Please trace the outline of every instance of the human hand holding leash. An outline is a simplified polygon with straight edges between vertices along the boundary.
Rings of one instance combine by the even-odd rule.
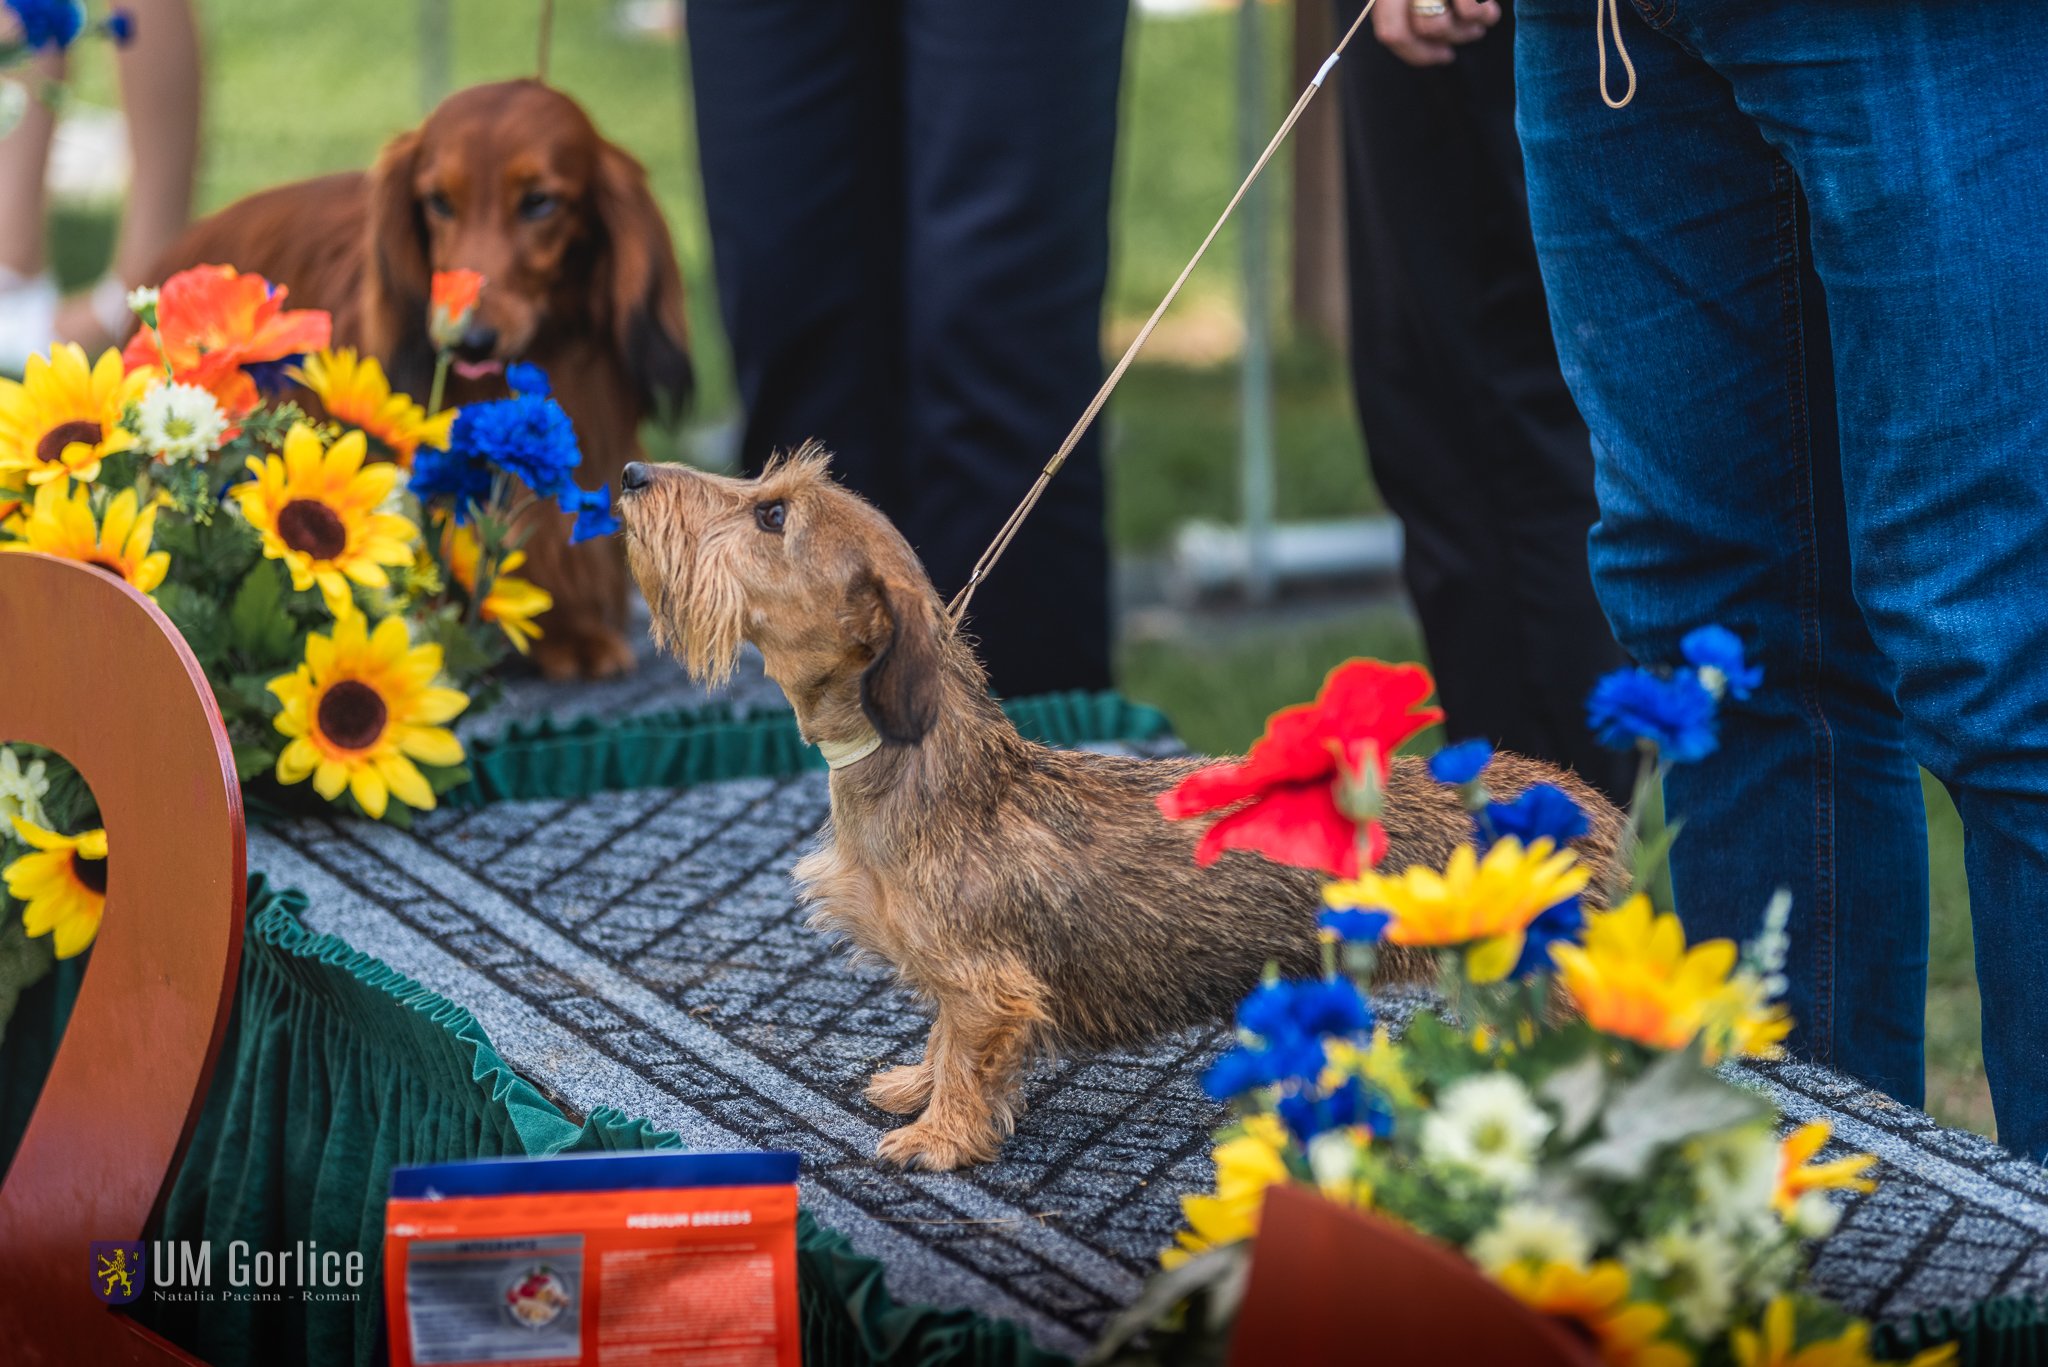
[[[1448,64],[1455,59],[1455,47],[1482,38],[1502,17],[1498,0],[1416,0],[1406,4],[1395,1],[1374,6],[1371,18],[1377,39],[1403,61],[1418,67]]]

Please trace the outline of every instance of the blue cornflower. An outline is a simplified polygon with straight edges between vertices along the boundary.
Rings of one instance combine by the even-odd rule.
[[[610,535],[618,531],[621,525],[613,510],[611,486],[607,484],[596,490],[586,491],[571,485],[559,495],[558,502],[563,512],[574,515],[576,519],[571,532],[570,541],[572,545],[594,538]]]
[[[1487,822],[1495,838],[1516,837],[1524,846],[1547,837],[1560,846],[1587,834],[1588,823],[1584,813],[1572,798],[1553,784],[1534,784],[1511,803],[1490,803],[1486,810]]]
[[[1373,1020],[1371,1009],[1349,978],[1282,980],[1258,986],[1240,1005],[1237,1016],[1240,1027],[1272,1043],[1298,1036],[1317,1038],[1327,1035],[1363,1032],[1371,1028]]]
[[[1390,918],[1386,911],[1371,911],[1353,908],[1337,909],[1324,909],[1319,918],[1319,925],[1342,941],[1374,943],[1381,939]]]
[[[492,492],[492,473],[489,466],[460,453],[421,446],[408,477],[409,489],[423,502],[439,498],[449,500],[458,526],[469,523],[471,506],[487,502]]]
[[[1258,986],[1239,1007],[1238,1024],[1257,1041],[1238,1045],[1218,1059],[1204,1076],[1203,1087],[1213,1098],[1226,1099],[1275,1083],[1314,1082],[1325,1068],[1325,1036],[1362,1034],[1372,1029],[1373,1017],[1370,1007],[1349,978],[1276,981]]]
[[[15,14],[22,30],[22,41],[29,49],[66,49],[77,37],[83,25],[84,8],[74,0],[4,0],[5,6]]]
[[[1589,723],[1604,745],[1626,750],[1648,742],[1669,762],[1690,762],[1703,758],[1718,746],[1714,728],[1716,699],[1691,670],[1664,677],[1639,668],[1625,668],[1603,676],[1594,689],[1587,707]]]
[[[1574,896],[1545,910],[1529,924],[1525,931],[1523,949],[1509,976],[1519,980],[1539,971],[1550,971],[1554,968],[1549,947],[1560,942],[1577,942],[1584,927],[1584,914],[1579,896]]]
[[[1739,700],[1747,699],[1763,680],[1763,667],[1747,665],[1741,639],[1733,632],[1719,625],[1706,625],[1691,631],[1682,639],[1680,648],[1684,659],[1699,671],[1702,684],[1718,696],[1724,687],[1728,694]]]
[[[1227,1100],[1253,1091],[1271,1082],[1266,1054],[1262,1050],[1240,1044],[1220,1056],[1203,1075],[1202,1084],[1205,1093],[1215,1100]]]
[[[1329,1130],[1364,1124],[1375,1136],[1382,1136],[1392,1131],[1393,1114],[1381,1098],[1367,1090],[1359,1078],[1351,1077],[1341,1087],[1327,1096],[1311,1096],[1296,1092],[1281,1098],[1275,1105],[1279,1117],[1299,1142],[1305,1145],[1317,1135]]]
[[[544,371],[531,363],[517,362],[508,366],[505,372],[505,379],[508,386],[514,393],[536,398],[548,398],[551,394],[551,385]]]
[[[115,9],[103,22],[103,30],[117,46],[126,47],[133,38],[135,30],[135,22],[131,12],[124,9]]]
[[[283,395],[297,384],[286,372],[303,366],[305,353],[298,353],[268,361],[247,362],[241,367],[252,379],[261,393],[270,397]]]
[[[1255,1045],[1239,1044],[1224,1054],[1205,1072],[1202,1084],[1206,1093],[1216,1100],[1226,1100],[1277,1083],[1313,1082],[1324,1071],[1326,1055],[1322,1039],[1294,1036],[1281,1041]]]
[[[1428,762],[1431,774],[1441,783],[1452,785],[1464,785],[1477,779],[1493,756],[1492,746],[1485,741],[1474,739],[1441,748]]]
[[[551,399],[522,394],[510,398],[467,405],[461,409],[452,428],[450,453],[490,464],[518,478],[540,497],[555,497],[572,485],[569,472],[580,464],[581,456],[573,425],[561,406]]]

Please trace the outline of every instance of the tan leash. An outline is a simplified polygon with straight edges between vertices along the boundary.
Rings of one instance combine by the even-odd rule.
[[[956,628],[963,619],[976,587],[995,566],[1048,486],[1097,416],[1171,304],[1235,210],[1295,125],[1373,9],[1376,0],[1369,0],[1294,104],[1201,243],[1024,496],[975,565],[968,580],[948,606],[949,618]]]

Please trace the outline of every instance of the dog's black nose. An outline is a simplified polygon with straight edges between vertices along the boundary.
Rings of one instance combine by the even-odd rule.
[[[632,493],[642,490],[652,483],[653,473],[649,465],[643,462],[635,461],[627,464],[623,469],[620,476],[620,485],[622,493]]]
[[[498,330],[478,323],[466,329],[456,348],[465,360],[479,361],[491,358],[495,353],[499,339]]]

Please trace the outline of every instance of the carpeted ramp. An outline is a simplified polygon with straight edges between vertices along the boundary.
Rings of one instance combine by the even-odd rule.
[[[859,1093],[874,1070],[919,1057],[928,1021],[879,967],[855,967],[842,947],[803,927],[788,873],[827,813],[824,774],[812,772],[441,809],[405,830],[325,815],[275,822],[251,833],[249,867],[309,895],[307,920],[475,1012],[502,1056],[570,1112],[617,1107],[702,1148],[789,1147],[804,1154],[803,1198],[816,1217],[885,1265],[893,1295],[1016,1320],[1045,1348],[1077,1354],[1136,1292],[1179,1225],[1178,1197],[1209,1186],[1208,1135],[1224,1113],[1200,1093],[1199,1075],[1227,1040],[1221,1029],[1164,1040],[1147,1050],[1048,1064],[1027,1085],[1028,1110],[998,1163],[956,1174],[899,1173],[871,1161],[879,1136],[902,1121],[865,1104]],[[1814,1276],[1824,1294],[1893,1328],[1880,1340],[1896,1350],[1963,1334],[2038,1347],[2048,1276],[2048,1174],[1983,1141],[1819,1069],[1781,1063],[1735,1070],[1773,1096],[1791,1122],[1829,1119],[1839,1153],[1851,1145],[1880,1155],[1879,1192],[1852,1201],[1839,1231],[1817,1251]],[[652,658],[627,681],[568,689],[517,683],[471,739],[583,721],[621,722],[703,703],[672,666]],[[780,702],[753,662],[736,683],[738,715]],[[1401,1020],[1417,1002],[1383,1001],[1382,1014]]]

